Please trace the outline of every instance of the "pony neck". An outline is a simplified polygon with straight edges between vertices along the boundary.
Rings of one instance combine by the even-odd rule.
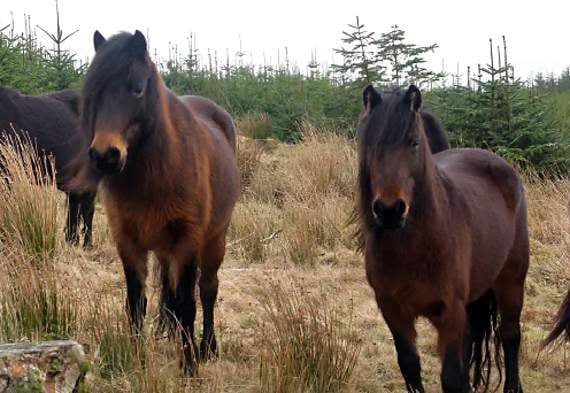
[[[438,221],[441,216],[441,202],[444,197],[444,187],[440,173],[436,165],[432,155],[425,131],[421,142],[421,146],[423,159],[423,163],[421,173],[416,179],[415,184],[412,211],[413,222],[418,222],[421,226],[426,221],[430,220],[430,225],[435,225],[434,220]]]
[[[175,187],[175,183],[169,184],[169,180],[173,179],[172,173],[178,173],[181,162],[181,137],[174,121],[172,93],[167,88],[155,70],[153,90],[154,100],[149,107],[141,125],[143,129],[143,135],[131,157],[123,179],[119,180],[122,184],[129,184],[133,182],[145,185],[147,193],[152,193],[153,186],[158,186],[156,191],[160,193],[169,188]],[[147,180],[149,179],[161,179],[160,182]]]

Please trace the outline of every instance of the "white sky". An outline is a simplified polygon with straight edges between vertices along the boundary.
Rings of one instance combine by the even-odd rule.
[[[465,73],[466,67],[488,62],[489,56],[488,38],[493,38],[496,44],[502,44],[500,35],[507,35],[510,62],[514,65],[516,75],[525,78],[536,72],[559,72],[570,64],[570,1],[558,0],[527,1],[499,0],[457,1],[447,0],[368,1],[354,0],[290,0],[278,1],[244,0],[158,1],[60,0],[63,31],[81,30],[66,44],[83,58],[92,57],[92,33],[97,28],[107,37],[120,30],[150,32],[150,47],[158,49],[159,56],[168,57],[168,42],[177,43],[181,49],[187,47],[186,39],[192,31],[196,36],[199,49],[205,54],[207,49],[216,50],[220,58],[225,59],[226,47],[232,55],[238,50],[240,35],[244,52],[252,53],[255,63],[261,63],[263,54],[277,62],[277,48],[288,47],[290,57],[303,69],[310,59],[312,50],[316,50],[318,62],[330,64],[332,57],[332,48],[340,46],[341,31],[359,15],[369,31],[386,32],[392,24],[397,24],[406,31],[410,42],[420,45],[436,42],[441,47],[428,59],[432,69],[440,71],[443,61],[446,72],[455,72],[459,63],[461,73]],[[23,30],[23,14],[31,14],[33,25],[40,25],[51,31],[55,25],[54,0],[2,0],[0,7],[0,27],[10,22],[10,10],[14,14],[17,30]]]

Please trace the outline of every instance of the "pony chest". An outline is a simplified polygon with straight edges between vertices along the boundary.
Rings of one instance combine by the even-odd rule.
[[[109,219],[112,229],[116,238],[127,237],[134,240],[142,247],[149,250],[167,249],[173,246],[180,240],[200,231],[200,217],[192,207],[184,204],[176,203],[166,200],[162,203],[149,205],[140,202],[131,204],[125,203],[117,204],[114,200],[106,202]]]
[[[429,244],[422,242],[389,242],[385,239],[377,240],[371,245],[367,245],[365,254],[367,275],[372,286],[380,290],[388,292],[403,299],[408,298],[412,292],[425,295],[429,292],[437,293],[451,273],[442,261],[446,259],[445,250],[435,244]]]

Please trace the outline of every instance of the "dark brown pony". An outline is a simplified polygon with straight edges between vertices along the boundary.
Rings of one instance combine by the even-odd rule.
[[[218,288],[217,272],[224,258],[226,234],[239,190],[239,177],[235,153],[236,133],[232,119],[227,112],[209,100],[197,97],[178,97],[166,88],[147,52],[147,43],[142,33],[136,30],[135,34],[120,33],[107,40],[97,31],[94,36],[95,56],[87,72],[82,91],[83,102],[82,127],[93,136],[88,153],[89,164],[79,179],[89,182],[101,182],[103,199],[112,233],[124,268],[127,288],[127,310],[134,333],[140,333],[146,310],[145,282],[147,275],[147,256],[150,250],[157,256],[162,272],[162,288],[161,307],[163,317],[174,316],[182,329],[185,372],[190,374],[195,371],[194,352],[198,350],[194,340],[194,323],[196,315],[195,288],[198,267],[200,269],[199,286],[204,318],[203,333],[198,356],[203,359],[217,353],[214,325],[214,309]]]
[[[54,157],[56,173],[56,181],[59,189],[67,192],[69,202],[65,234],[67,240],[74,243],[78,242],[79,238],[77,230],[79,218],[83,219],[84,246],[91,246],[92,236],[92,226],[95,192],[79,192],[67,189],[67,183],[75,174],[75,166],[71,164],[87,143],[87,136],[80,131],[78,115],[78,105],[79,97],[77,93],[70,90],[66,90],[49,94],[37,96],[22,95],[14,90],[0,87],[0,134],[10,135],[15,133],[20,137],[27,135],[36,146],[39,152],[43,152]]]
[[[421,112],[421,93],[413,84],[406,90],[381,95],[371,85],[364,90],[364,108],[359,127],[359,214],[362,227],[367,278],[374,291],[378,305],[393,336],[400,366],[408,392],[424,392],[415,342],[415,320],[421,316],[428,318],[438,331],[438,348],[442,363],[441,381],[444,392],[470,392],[469,370],[473,368],[473,387],[488,389],[490,368],[489,341],[500,313],[499,337],[504,351],[505,379],[504,392],[522,393],[519,376],[518,359],[520,340],[520,315],[523,303],[524,283],[528,267],[529,251],[525,196],[522,182],[513,168],[501,158],[487,151],[476,149],[450,149],[432,155],[426,136],[426,124]]]

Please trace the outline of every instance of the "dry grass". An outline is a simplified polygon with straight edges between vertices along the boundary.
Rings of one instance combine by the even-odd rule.
[[[260,327],[261,341],[261,350],[260,375],[262,391],[279,393],[298,392],[337,392],[346,387],[349,383],[360,352],[361,343],[354,329],[352,310],[341,310],[332,306],[331,300],[317,288],[302,288],[290,283],[286,284],[271,282],[269,288],[259,294],[263,308],[262,323]]]
[[[252,178],[255,173],[256,172],[260,162],[260,157],[262,153],[262,146],[254,140],[249,138],[239,137],[239,141],[237,151],[241,186],[242,190],[247,190],[251,184]]]
[[[122,269],[107,228],[101,206],[96,207],[94,249],[86,251],[60,244],[65,212],[63,196],[50,186],[40,187],[26,180],[30,172],[16,172],[21,178],[9,189],[3,189],[0,198],[32,207],[23,222],[41,222],[45,237],[56,241],[33,241],[40,246],[29,248],[16,224],[0,226],[3,234],[0,250],[0,340],[39,339],[71,336],[85,345],[92,364],[83,392],[305,392],[383,392],[404,391],[389,331],[379,315],[371,290],[365,280],[361,256],[353,251],[346,222],[353,205],[356,164],[353,142],[305,125],[303,142],[295,145],[262,146],[253,153],[240,153],[240,166],[249,170],[242,196],[236,208],[228,240],[227,258],[219,274],[220,292],[216,312],[216,328],[220,351],[220,360],[201,365],[198,379],[183,381],[179,367],[179,344],[152,337],[158,295],[151,276],[148,282],[149,312],[145,327],[147,335],[139,349],[133,346],[123,309],[124,289]],[[530,173],[526,177],[532,254],[523,319],[523,343],[521,359],[521,377],[526,391],[561,392],[570,386],[568,345],[553,351],[538,351],[569,283],[570,224],[567,209],[570,192],[570,180],[544,180]],[[429,324],[420,319],[418,326],[423,375],[428,393],[440,391],[436,337]],[[36,253],[29,250],[37,250],[47,263],[37,263]]]
[[[54,178],[41,173],[53,173],[53,161],[44,156],[38,156],[34,147],[27,139],[18,137],[5,136],[0,139],[0,247],[19,249],[40,260],[47,260],[54,256],[58,243],[60,228],[57,222],[57,208],[58,198]]]
[[[237,256],[241,257],[245,263],[259,262],[263,262],[269,253],[271,243],[282,231],[281,210],[270,204],[257,201],[250,198],[245,198],[242,202],[237,205],[234,211],[233,219],[230,228],[230,236],[233,240],[230,244],[230,249],[237,252]]]

